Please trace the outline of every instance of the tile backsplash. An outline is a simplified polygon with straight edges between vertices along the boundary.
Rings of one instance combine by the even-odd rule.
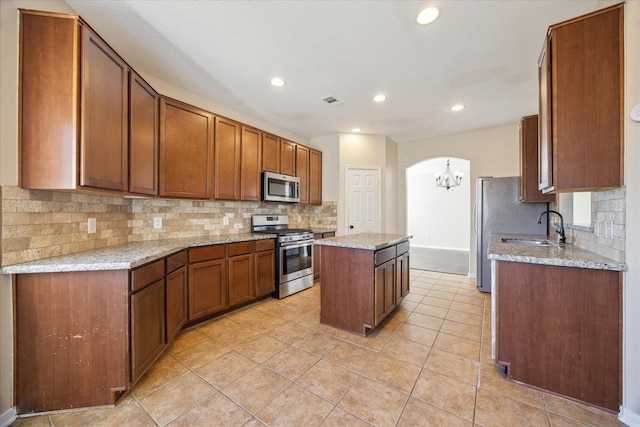
[[[337,229],[337,207],[335,202],[325,202],[321,206],[242,202],[228,202],[164,199],[145,199],[98,195],[70,192],[31,190],[10,186],[5,186],[0,189],[2,200],[2,213],[0,225],[2,232],[2,265],[8,265],[136,241],[188,237],[234,234],[250,232],[252,213],[288,214],[291,228],[307,227],[315,229]],[[96,233],[88,233],[88,218],[96,218]],[[154,229],[154,218],[162,218],[162,228]],[[230,224],[224,226],[223,219],[227,215]]]

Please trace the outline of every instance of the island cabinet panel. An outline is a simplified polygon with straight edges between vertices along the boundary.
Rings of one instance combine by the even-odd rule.
[[[619,4],[550,27],[546,38],[545,49],[539,62],[540,70],[540,109],[543,119],[541,123],[541,157],[551,159],[542,164],[541,185],[543,191],[568,192],[585,191],[623,186],[624,173],[623,169],[624,79],[624,4]]]
[[[507,366],[507,378],[609,410],[617,413],[621,402],[622,272],[509,262],[499,261],[497,265],[497,361]]]
[[[215,158],[215,169],[214,198],[221,200],[240,200],[240,179],[241,157],[241,124],[232,120],[221,117],[216,117]]]
[[[402,243],[397,246],[396,271],[396,305],[400,304],[403,298],[409,293],[410,273],[410,251],[409,253],[410,245],[408,241]]]
[[[158,95],[139,75],[132,71],[130,75],[130,88],[129,119],[130,123],[129,140],[129,192],[150,195],[158,195],[158,160],[159,138],[158,132],[159,118]]]
[[[60,273],[19,274],[15,276],[14,296],[15,310],[15,402],[18,414],[114,404],[120,393],[129,387],[129,272],[125,270]]]
[[[81,26],[83,39],[82,60],[82,75],[83,89],[81,95],[81,142],[80,185],[122,191],[127,190],[128,178],[128,92],[129,70],[127,64],[96,35],[85,26]]]
[[[270,134],[264,133],[262,141],[261,168],[262,171],[269,171],[271,172],[280,173],[280,164],[281,142],[279,137]]]
[[[262,132],[258,130],[246,126],[242,126],[242,130],[240,176],[241,191],[240,192],[240,199],[244,201],[260,201],[261,191],[260,180],[261,176],[262,138]]]
[[[268,240],[259,240],[255,242],[255,269],[256,273],[255,284],[256,282],[255,296],[260,297],[268,295],[275,291],[275,239],[270,239]]]
[[[185,250],[171,256],[167,257],[166,268],[167,273],[165,281],[166,293],[166,342],[169,343],[186,323],[188,315],[187,298],[188,275],[187,273],[188,251]]]
[[[395,303],[396,261],[393,259],[375,267],[374,286],[374,308],[375,324],[379,324],[396,306]]]
[[[229,243],[228,273],[229,301],[229,305],[233,306],[250,301],[254,298],[255,292],[254,259],[253,253],[254,251],[254,246],[253,242]]]
[[[228,308],[227,290],[226,245],[214,245],[206,247],[189,250],[188,293],[188,321],[194,321],[219,312]]]
[[[316,244],[313,248],[314,277],[314,281],[320,280],[321,264],[321,254],[322,246]],[[314,233],[314,240],[326,238],[335,237],[335,232],[332,231],[330,232]]]
[[[162,97],[160,101],[160,160],[159,167],[160,181],[159,190],[161,196],[203,199],[207,199],[211,197],[213,158],[214,117],[211,113],[181,102]]]
[[[293,142],[287,140],[281,139],[280,164],[280,173],[287,175],[294,176],[296,175],[296,146],[298,145]]]

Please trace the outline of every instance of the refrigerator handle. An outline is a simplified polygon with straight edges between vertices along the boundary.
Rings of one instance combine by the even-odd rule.
[[[474,231],[477,236],[478,229],[477,228],[477,200],[474,204],[473,213],[473,217]]]

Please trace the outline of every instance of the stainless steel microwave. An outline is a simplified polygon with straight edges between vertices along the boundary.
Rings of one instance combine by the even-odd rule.
[[[265,201],[279,202],[296,203],[300,201],[300,192],[299,194],[300,180],[298,177],[263,171],[262,194],[262,200]]]

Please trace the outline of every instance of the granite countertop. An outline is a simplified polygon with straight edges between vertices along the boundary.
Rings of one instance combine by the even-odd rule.
[[[627,271],[627,265],[570,244],[546,246],[528,245],[501,242],[503,238],[533,239],[545,239],[555,242],[555,237],[535,235],[518,235],[496,234],[491,236],[488,251],[488,258],[494,260],[573,267],[604,270]]]
[[[364,233],[360,233],[329,238],[314,240],[314,244],[320,245],[373,250],[377,250],[389,246],[393,245],[413,237],[412,235],[378,233],[366,232]]]
[[[188,238],[138,242],[98,249],[18,264],[3,266],[1,270],[1,274],[14,274],[60,272],[83,271],[114,270],[131,269],[148,263],[184,249],[210,245],[276,238],[275,234],[261,234],[245,233],[230,235],[208,236],[200,238]]]

